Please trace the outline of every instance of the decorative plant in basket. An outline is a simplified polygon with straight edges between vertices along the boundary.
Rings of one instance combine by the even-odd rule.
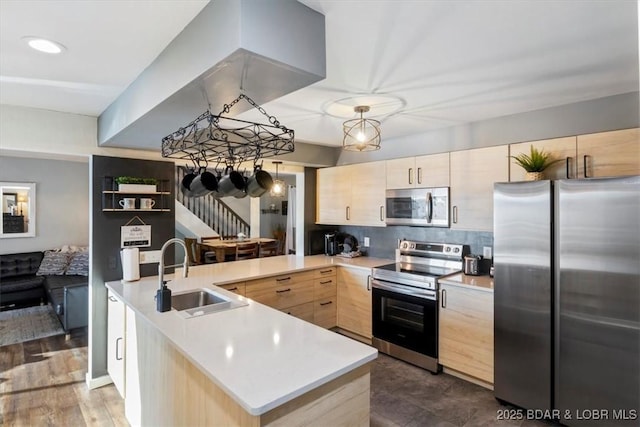
[[[552,159],[550,154],[538,149],[531,145],[530,150],[530,154],[522,153],[515,156],[508,156],[514,159],[516,163],[520,166],[527,172],[526,176],[526,180],[532,181],[533,180],[539,180],[543,179],[543,174],[542,172],[550,166],[562,160],[563,159]]]
[[[154,178],[144,178],[125,176],[120,176],[115,178],[115,181],[118,185],[118,191],[122,192],[131,193],[153,193],[157,191],[157,180]]]

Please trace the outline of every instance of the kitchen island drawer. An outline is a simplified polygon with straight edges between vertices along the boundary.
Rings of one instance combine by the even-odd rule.
[[[314,270],[314,278],[319,279],[317,278],[322,278],[326,277],[333,276],[335,277],[336,273],[336,268],[334,267],[328,267],[326,268],[318,269]]]
[[[313,323],[321,327],[327,328],[331,328],[337,326],[337,298],[334,296],[333,298],[329,298],[325,299],[317,300],[315,302],[314,308]]]
[[[245,296],[245,282],[236,282],[238,283],[233,283],[221,285],[218,285],[218,286],[231,292],[233,292],[239,295]]]
[[[283,309],[282,311],[295,317],[299,318],[308,322],[313,323],[314,321],[314,302],[310,302]]]
[[[305,303],[313,302],[314,298],[314,285],[312,279],[304,282],[286,283],[285,284],[256,286],[246,286],[246,297],[274,308],[279,309],[283,309]]]
[[[252,280],[246,282],[246,290],[248,293],[252,289],[259,287],[279,286],[312,280],[314,279],[314,271],[305,271],[298,273],[293,273],[275,276],[268,277],[261,279]]]
[[[337,291],[337,282],[336,277],[327,277],[327,278],[314,279],[314,292],[316,300],[331,298],[335,298]]]

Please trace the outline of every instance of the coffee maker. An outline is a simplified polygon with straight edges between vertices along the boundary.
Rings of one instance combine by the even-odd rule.
[[[328,256],[333,256],[343,251],[342,250],[338,241],[338,232],[331,232],[324,235],[324,245],[325,249],[324,253]]]

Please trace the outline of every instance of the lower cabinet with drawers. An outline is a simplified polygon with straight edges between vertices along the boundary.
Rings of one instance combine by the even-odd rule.
[[[326,328],[336,327],[337,300],[336,273],[336,267],[325,268],[275,276],[243,282],[222,285],[221,287],[304,320]]]

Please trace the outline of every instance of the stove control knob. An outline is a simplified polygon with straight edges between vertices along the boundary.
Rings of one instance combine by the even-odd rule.
[[[403,249],[407,249],[408,245],[408,242],[404,241],[406,242],[402,242],[401,247]]]
[[[446,252],[450,252],[451,251],[451,247],[446,247],[445,250]]]
[[[411,249],[415,249],[416,246],[415,243],[411,243]]]
[[[454,247],[454,253],[458,253],[460,250],[460,249],[456,247],[455,249]]]

